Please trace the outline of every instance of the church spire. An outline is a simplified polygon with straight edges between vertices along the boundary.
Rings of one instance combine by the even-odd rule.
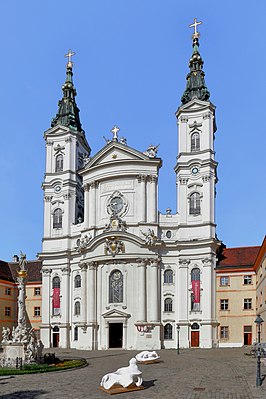
[[[197,30],[198,25],[202,24],[202,22],[197,22],[195,17],[194,23],[189,26],[194,28],[194,32],[192,36],[192,40],[193,52],[189,62],[189,66],[190,70],[186,78],[187,80],[187,84],[186,89],[181,99],[183,105],[185,104],[194,98],[204,101],[209,101],[210,94],[205,83],[205,79],[204,78],[205,74],[202,68],[204,63],[200,55],[199,50],[199,40],[200,34]]]
[[[62,100],[59,100],[58,105],[58,111],[56,115],[52,120],[51,125],[53,127],[59,124],[73,129],[81,132],[82,130],[79,115],[79,110],[76,103],[75,98],[76,94],[76,90],[74,86],[72,76],[73,78],[72,66],[73,68],[73,62],[71,61],[71,57],[76,54],[70,50],[69,50],[65,57],[68,57],[68,61],[66,67],[66,80],[63,86],[62,85],[63,96]]]

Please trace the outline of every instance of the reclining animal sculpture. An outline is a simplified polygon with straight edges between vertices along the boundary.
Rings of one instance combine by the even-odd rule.
[[[105,389],[109,389],[113,387],[115,385],[119,385],[125,388],[129,387],[129,386],[134,384],[138,387],[140,387],[142,383],[142,373],[138,368],[136,362],[137,362],[135,358],[132,358],[129,362],[129,366],[120,368],[115,372],[111,373],[109,373],[103,376],[100,385]]]

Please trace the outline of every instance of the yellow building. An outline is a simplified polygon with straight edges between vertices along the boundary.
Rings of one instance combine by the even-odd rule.
[[[257,277],[256,288],[256,306],[257,316],[259,313],[264,321],[261,326],[261,342],[266,342],[266,236],[265,236],[254,264],[254,269],[256,273]]]
[[[254,322],[256,317],[256,274],[254,270],[254,263],[260,248],[260,247],[223,248],[216,270],[216,301],[217,319],[219,323],[218,332],[218,337],[219,347],[236,347],[246,345],[251,345],[256,339],[256,326]]]
[[[16,281],[18,266],[18,262],[9,262],[0,261],[0,338],[2,335],[2,327],[8,327],[11,331],[13,327],[17,325],[17,301],[18,293]],[[28,327],[34,328],[38,339],[41,321],[41,298],[42,290],[41,265],[41,261],[36,260],[34,261],[27,261],[27,269],[28,275],[26,283],[26,319]]]

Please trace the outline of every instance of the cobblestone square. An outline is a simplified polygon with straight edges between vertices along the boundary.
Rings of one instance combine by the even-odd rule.
[[[200,349],[180,350],[179,356],[175,350],[164,350],[158,351],[162,362],[150,365],[140,365],[139,367],[143,374],[143,384],[146,390],[120,394],[119,399],[151,399],[155,398],[196,399],[250,399],[254,398],[259,399],[266,398],[266,380],[259,389],[255,387],[256,374],[256,359],[244,354],[250,350],[246,348],[236,348],[234,349]],[[130,358],[136,355],[136,351],[113,350],[103,351],[82,351],[57,349],[52,351],[61,358],[72,358],[83,357],[88,361],[88,367],[76,370],[52,373],[15,376],[10,378],[4,377],[0,378],[1,399],[50,399],[54,398],[75,399],[89,398],[94,399],[107,399],[109,395],[99,390],[99,384],[103,375],[120,367],[127,366]],[[262,375],[266,373],[266,366],[262,365]]]

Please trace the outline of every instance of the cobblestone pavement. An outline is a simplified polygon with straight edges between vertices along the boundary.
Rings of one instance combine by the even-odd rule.
[[[244,354],[249,350],[241,347],[232,349],[211,349],[207,350],[199,349],[180,350],[180,355],[174,350],[159,350],[162,362],[155,364],[139,366],[143,374],[143,383],[145,390],[119,394],[120,399],[198,399],[266,399],[266,378],[260,388],[256,388],[255,384],[256,376],[256,359]],[[85,399],[107,399],[110,395],[99,390],[99,383],[103,375],[120,367],[127,366],[129,359],[138,353],[134,351],[113,350],[105,351],[85,351],[56,349],[56,355],[62,358],[82,357],[87,359],[89,364],[86,368],[63,372],[15,376],[11,378],[0,377],[0,399],[7,399]],[[266,366],[262,366],[262,374],[266,373]]]

